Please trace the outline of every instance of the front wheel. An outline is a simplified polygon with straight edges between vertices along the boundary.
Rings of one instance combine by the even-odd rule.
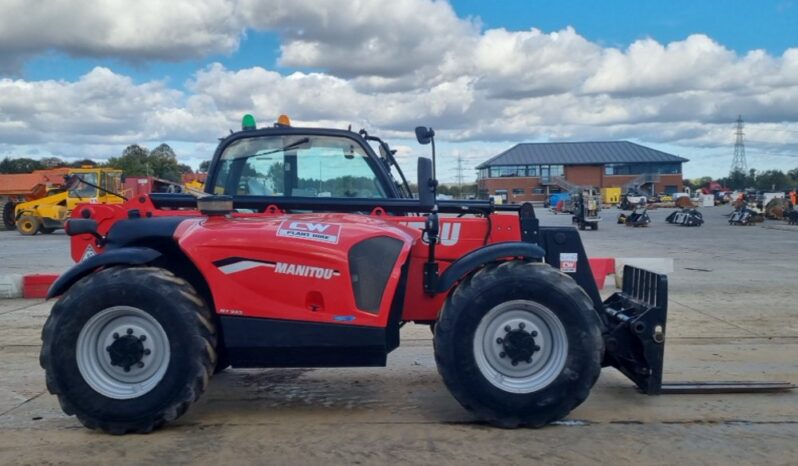
[[[36,217],[29,215],[24,215],[17,220],[16,225],[18,231],[23,235],[27,236],[31,236],[35,235],[40,231],[41,225],[41,221]]]
[[[69,415],[76,415],[84,426],[114,434],[145,433],[181,416],[206,388],[216,362],[216,333],[209,309],[190,284],[163,269],[148,267],[113,267],[92,274],[80,280],[56,303],[42,331],[41,365],[45,370],[48,390],[57,396],[64,412]]]
[[[463,281],[448,299],[440,316],[434,337],[436,361],[444,382],[456,399],[480,419],[502,427],[516,427],[522,425],[537,427],[561,419],[586,399],[600,372],[603,349],[599,319],[587,294],[568,276],[545,264],[509,261],[482,269]]]

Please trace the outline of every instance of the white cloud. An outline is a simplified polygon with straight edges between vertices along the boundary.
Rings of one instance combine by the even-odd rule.
[[[244,27],[236,2],[221,0],[132,0],[49,0],[45,2],[32,2],[28,0],[4,0],[0,9],[0,71],[15,71],[27,57],[50,50],[62,51],[74,56],[121,58],[136,62],[153,59],[174,61],[234,51],[238,45]]]
[[[275,0],[271,1],[243,0],[240,5],[247,24],[255,29],[276,31],[282,39],[280,63],[285,66],[322,68],[335,75],[343,77],[367,76],[398,77],[429,66],[436,67],[460,49],[464,38],[478,35],[478,27],[470,21],[458,18],[448,3],[442,1],[402,0],[383,1],[355,0],[346,2],[317,0]]]

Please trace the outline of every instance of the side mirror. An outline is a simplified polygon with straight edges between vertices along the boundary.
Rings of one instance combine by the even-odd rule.
[[[432,162],[429,158],[419,157],[418,159],[417,174],[418,191],[420,207],[423,209],[432,209],[435,204],[435,188],[437,183],[433,177]]]
[[[424,145],[429,144],[432,140],[435,134],[434,130],[432,128],[428,128],[423,126],[415,127],[415,132],[417,140],[420,144]]]

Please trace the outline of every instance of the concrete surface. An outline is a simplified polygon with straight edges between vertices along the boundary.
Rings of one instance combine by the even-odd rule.
[[[184,417],[154,434],[113,437],[87,430],[62,413],[55,398],[46,393],[38,359],[40,332],[51,303],[28,300],[0,300],[0,358],[4,371],[0,383],[0,464],[143,464],[147,463],[194,464],[531,464],[797,464],[798,453],[798,393],[726,395],[690,395],[650,397],[639,395],[625,378],[613,370],[605,369],[589,399],[564,421],[542,429],[503,430],[479,425],[450,397],[436,372],[429,329],[410,325],[404,328],[402,346],[390,355],[388,368],[229,370],[215,377],[203,398]],[[707,225],[695,229],[664,224],[668,211],[652,211],[653,225],[638,230],[613,223],[617,212],[607,211],[599,230],[582,234],[589,255],[596,257],[674,257],[674,272],[670,277],[670,309],[665,380],[781,380],[798,383],[798,306],[796,302],[798,231],[777,224],[736,228],[726,225],[725,208],[703,209]],[[56,236],[28,238],[9,250],[31,248],[34,240],[67,242]],[[570,224],[569,216],[542,214],[542,224]],[[6,265],[6,236],[1,237],[0,274]],[[54,245],[53,267],[64,257]]]
[[[15,231],[0,230],[0,275],[7,274],[53,273],[59,274],[65,271],[73,264],[69,249],[69,238],[62,230],[58,230],[51,234],[47,235],[38,234],[34,236],[24,236]]]

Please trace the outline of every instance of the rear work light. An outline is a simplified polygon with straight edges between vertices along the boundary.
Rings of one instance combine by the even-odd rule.
[[[213,216],[221,216],[228,215],[233,212],[233,200],[231,196],[215,195],[210,195],[208,196],[200,197],[197,201],[198,210],[204,215]]]

